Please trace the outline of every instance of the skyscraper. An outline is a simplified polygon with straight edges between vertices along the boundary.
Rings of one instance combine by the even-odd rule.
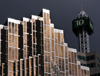
[[[86,66],[90,68],[90,76],[100,76],[100,55],[95,51],[91,52],[93,51],[90,52],[89,38],[89,34],[90,35],[94,32],[93,29],[93,24],[89,17],[88,16],[85,12],[86,11],[81,10],[78,15],[77,19],[75,19],[72,21],[73,27],[73,31],[78,38],[79,42],[79,51],[77,53],[77,57],[79,61],[80,61],[82,66]]]
[[[77,60],[77,53],[76,49],[70,48],[69,48],[67,43],[64,42],[64,34],[63,30],[57,29],[54,28],[54,24],[52,23],[51,22],[50,15],[50,11],[46,9],[42,9],[41,13],[37,16],[33,15],[29,18],[23,17],[22,22],[21,20],[17,20],[12,18],[8,18],[5,24],[6,25],[0,25],[1,28],[2,26],[1,36],[1,40],[3,41],[0,41],[1,47],[0,56],[1,54],[0,61],[1,64],[0,69],[0,75],[3,76],[88,76],[90,75],[88,67],[82,66],[81,65],[80,61]]]
[[[73,31],[78,38],[79,42],[79,51],[82,52],[86,53],[90,52],[89,38],[89,34],[90,36],[93,32],[93,24],[89,17],[88,16],[85,12],[86,11],[81,10],[78,15],[77,19],[74,19],[72,23],[73,25]]]

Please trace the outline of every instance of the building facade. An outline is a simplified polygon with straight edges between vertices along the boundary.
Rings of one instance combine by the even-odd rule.
[[[52,23],[51,22],[50,15],[50,11],[46,9],[42,9],[41,13],[37,16],[33,15],[29,18],[23,17],[22,22],[21,20],[17,20],[9,17],[4,25],[0,25],[0,76],[90,76],[89,67],[83,66],[82,67],[80,61],[77,60],[77,53],[76,49],[70,48],[68,47],[67,43],[64,42],[64,34],[63,30],[57,29],[54,28],[54,24]]]
[[[90,76],[100,76],[100,55],[96,52],[98,51],[93,51],[89,53],[86,53],[78,52],[77,55],[78,60],[81,61],[81,65],[84,66],[86,66],[90,68]]]

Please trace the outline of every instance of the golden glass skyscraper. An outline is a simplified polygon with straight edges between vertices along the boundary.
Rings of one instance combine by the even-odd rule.
[[[76,49],[75,49],[68,47],[68,44],[64,42],[64,34],[63,30],[57,29],[54,28],[54,24],[52,23],[51,22],[50,15],[50,11],[46,9],[42,9],[41,13],[37,16],[33,15],[31,15],[31,18],[29,18],[23,17],[23,21],[10,18],[8,18],[5,24],[6,25],[0,25],[0,45],[1,43],[0,52],[0,75],[3,76],[90,76],[89,69],[88,67],[82,66],[81,67],[80,61],[77,60],[77,53]]]

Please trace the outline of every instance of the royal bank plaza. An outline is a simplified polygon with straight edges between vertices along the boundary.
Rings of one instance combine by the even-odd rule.
[[[82,66],[80,61],[77,60],[77,50],[73,48],[70,48],[66,42],[64,40],[64,32],[63,30],[54,28],[54,24],[52,23],[51,22],[50,15],[50,11],[47,9],[42,9],[42,10],[38,16],[32,14],[30,18],[23,17],[22,20],[19,20],[11,18],[7,18],[7,20],[4,25],[0,24],[0,76],[90,76],[90,71],[89,67],[83,66]]]

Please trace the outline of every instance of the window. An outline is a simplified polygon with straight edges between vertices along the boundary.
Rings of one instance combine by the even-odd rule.
[[[86,57],[87,59],[88,62],[90,60],[89,57],[89,56]]]
[[[82,66],[86,66],[88,65],[84,64],[81,63]]]
[[[95,63],[91,63],[91,68],[95,67],[96,66]]]
[[[95,63],[91,63],[86,65],[91,68],[96,67],[96,64]]]
[[[94,60],[95,59],[95,55],[91,55],[93,56],[90,56],[90,60]]]
[[[87,56],[87,61],[92,60],[96,59],[95,58],[95,55],[90,55],[92,56]]]
[[[83,56],[83,60],[86,61],[86,57]]]
[[[78,55],[78,60],[86,61],[86,57]]]

